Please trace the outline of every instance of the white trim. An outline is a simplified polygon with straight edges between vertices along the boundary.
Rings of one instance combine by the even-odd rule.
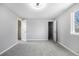
[[[27,39],[27,41],[30,40],[49,40],[47,39]]]
[[[17,16],[16,23],[16,38],[17,40],[15,41],[18,41],[18,18]]]
[[[74,26],[73,21],[73,13],[71,13],[71,27],[70,25],[71,29],[70,27],[71,31],[71,35],[74,31],[73,24]]]
[[[25,41],[26,43],[27,39],[23,39],[20,41]]]
[[[4,50],[1,52],[0,51],[0,55],[1,55],[13,47],[17,44],[18,44],[17,41],[16,43],[12,45],[8,48]]]
[[[79,33],[73,32],[70,33],[73,35],[78,35],[79,37]]]
[[[60,42],[58,42],[60,45],[64,47],[71,52],[78,56],[79,56],[79,54],[70,48]]]

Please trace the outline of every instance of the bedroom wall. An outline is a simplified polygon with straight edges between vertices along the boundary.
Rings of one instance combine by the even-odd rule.
[[[77,35],[71,34],[71,13],[74,11],[79,10],[79,4],[75,4],[75,5],[62,14],[60,17],[56,18],[58,26],[58,42],[61,43],[70,49],[74,51],[79,54],[79,35]]]
[[[17,40],[16,37],[16,16],[9,11],[8,9],[1,5],[0,6],[0,52],[1,52],[8,48],[14,44],[15,44]]]
[[[29,19],[31,20],[27,20],[27,26],[26,24],[27,28],[27,40],[31,40],[29,39],[34,40],[48,40],[48,20],[40,19]]]

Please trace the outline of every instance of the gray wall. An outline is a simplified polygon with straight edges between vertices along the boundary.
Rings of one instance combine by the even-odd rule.
[[[76,52],[79,53],[79,35],[75,35],[71,34],[71,13],[74,11],[79,9],[79,4],[74,5],[73,7],[66,11],[66,12],[56,19],[58,24],[58,42],[62,43],[63,44]]]
[[[0,52],[1,52],[6,49],[8,48],[15,43],[16,43],[17,39],[16,38],[16,16],[15,16],[6,8],[1,5],[0,6]]]
[[[29,38],[29,40],[31,39],[34,40],[32,39],[37,40],[47,40],[48,38],[48,20],[44,19],[30,19],[26,21],[27,23],[27,41]]]

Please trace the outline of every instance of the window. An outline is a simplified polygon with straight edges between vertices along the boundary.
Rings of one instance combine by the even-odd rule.
[[[79,10],[76,11],[72,13],[71,22],[71,33],[74,34],[78,34],[79,36]]]

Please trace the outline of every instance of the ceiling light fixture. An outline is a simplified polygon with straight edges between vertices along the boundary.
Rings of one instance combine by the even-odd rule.
[[[33,9],[37,9],[38,10],[42,9],[46,7],[46,3],[30,3],[30,5]]]

